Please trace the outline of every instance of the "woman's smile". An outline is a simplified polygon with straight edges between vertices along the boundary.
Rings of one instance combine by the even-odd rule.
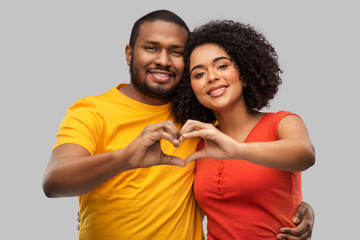
[[[218,97],[224,94],[225,93],[228,86],[220,85],[212,87],[206,92],[212,97]]]

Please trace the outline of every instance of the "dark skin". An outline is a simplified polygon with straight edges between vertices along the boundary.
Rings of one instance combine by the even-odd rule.
[[[310,240],[315,219],[315,215],[313,210],[311,206],[307,203],[306,202],[302,202],[302,203],[298,208],[293,220],[294,223],[297,224],[297,228],[283,228],[280,230],[282,233],[277,235],[277,238],[280,239],[296,240],[297,239],[306,240]],[[308,231],[306,230],[304,229],[308,229]]]
[[[173,156],[166,155],[162,152],[159,142],[161,138],[169,141],[176,147],[179,143],[179,131],[173,122],[163,122],[155,124],[148,125],[137,138],[124,148],[115,150],[116,151],[91,156],[89,152],[84,148],[75,144],[65,144],[58,147],[54,150],[44,175],[43,184],[43,188],[47,197],[67,197],[78,196],[89,192],[116,175],[127,170],[163,164],[169,164],[173,165],[184,166],[185,162],[181,159]],[[179,41],[172,43],[167,42],[171,38],[167,37],[163,38],[158,34],[159,38],[151,42],[156,42],[156,46],[146,49],[159,51],[160,54],[154,54],[150,51],[149,55],[139,54],[138,63],[141,59],[145,69],[148,66],[161,66],[157,68],[169,68],[172,73],[176,73],[176,77],[181,76],[183,68],[183,62],[178,61],[177,48],[184,46],[187,38],[185,29],[177,29],[179,26],[175,24],[170,29],[177,31]],[[302,208],[298,211],[296,216],[302,219],[297,228],[290,229],[286,228],[282,239],[304,240],[304,238],[289,235],[304,233],[311,237],[314,217],[311,206],[303,203]],[[123,93],[127,96],[136,100],[153,105],[165,104],[164,99],[159,99],[152,96],[147,96],[140,92],[130,83],[127,87],[122,89]],[[130,64],[131,57],[136,55],[141,49],[137,49],[137,46],[142,46],[136,44],[134,50],[127,46],[126,50],[127,62]],[[148,25],[140,34],[137,41],[151,37],[154,32]],[[149,86],[156,85],[151,76],[144,79],[149,79]],[[169,85],[177,85],[179,78],[169,82]],[[158,24],[163,25],[163,21],[156,21],[151,24]],[[163,26],[158,29],[164,29]],[[168,98],[166,102],[171,101]]]
[[[180,158],[164,154],[160,147],[160,139],[169,140],[176,148],[179,143],[179,132],[174,122],[167,121],[155,124],[147,125],[141,133],[129,144],[124,148],[101,154],[91,155],[85,148],[79,145],[69,143],[58,146],[53,152],[45,172],[43,180],[43,189],[47,197],[69,197],[82,195],[91,191],[119,173],[136,168],[142,168],[165,164],[185,166],[185,162]],[[176,87],[181,77],[184,66],[183,57],[179,54],[185,46],[187,39],[187,31],[179,25],[162,21],[146,22],[141,27],[134,50],[128,45],[125,50],[128,65],[133,61],[142,84],[146,84],[153,89],[162,88],[163,92]],[[168,103],[171,99],[157,97],[156,94],[149,96],[138,90],[132,83],[118,90],[130,98],[151,105],[162,105]],[[167,79],[164,75],[168,75]]]

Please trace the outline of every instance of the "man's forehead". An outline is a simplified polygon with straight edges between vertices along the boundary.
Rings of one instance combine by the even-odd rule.
[[[183,27],[175,23],[162,21],[154,21],[152,22],[145,22],[140,26],[139,33],[137,40],[137,42],[145,43],[145,42],[149,43],[158,44],[172,45],[182,47],[184,47],[188,38],[188,34],[187,30]]]

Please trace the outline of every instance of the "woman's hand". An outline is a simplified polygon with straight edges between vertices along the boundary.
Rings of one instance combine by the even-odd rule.
[[[181,135],[180,140],[182,141],[187,138],[198,137],[204,139],[205,143],[205,147],[201,150],[191,154],[185,159],[186,164],[192,161],[203,158],[231,159],[236,158],[237,156],[237,151],[241,145],[230,137],[220,131],[215,127],[211,124],[204,123],[194,120],[188,120],[181,129],[180,134]]]

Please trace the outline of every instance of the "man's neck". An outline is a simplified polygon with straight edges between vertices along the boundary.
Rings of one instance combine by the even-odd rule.
[[[157,106],[164,105],[170,102],[170,99],[162,98],[151,97],[143,94],[140,92],[130,83],[130,84],[118,89],[121,93],[130,98],[134,100],[145,104]]]

